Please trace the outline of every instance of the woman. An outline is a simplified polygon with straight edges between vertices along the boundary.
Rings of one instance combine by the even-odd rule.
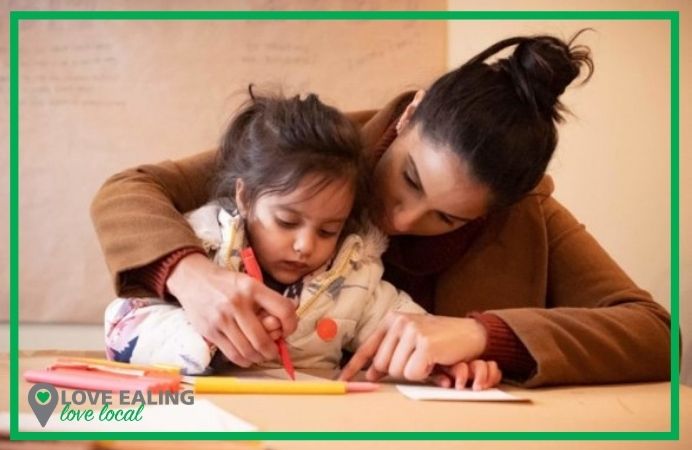
[[[353,114],[372,157],[374,179],[382,205],[379,224],[390,236],[385,277],[436,316],[391,315],[354,356],[341,375],[346,378],[372,360],[367,376],[374,380],[386,374],[418,381],[459,361],[495,360],[506,379],[528,386],[576,383],[599,383],[668,379],[670,319],[665,310],[637,287],[566,209],[552,197],[552,180],[544,174],[557,142],[556,122],[561,121],[559,97],[584,66],[593,69],[588,50],[549,36],[511,38],[495,44],[434,83],[427,92],[403,93],[379,111]],[[295,329],[296,318],[292,306],[280,296],[243,275],[225,272],[210,264],[182,214],[207,202],[215,150],[183,160],[136,168],[112,177],[101,190],[92,204],[92,215],[119,295],[168,295],[180,301],[193,325],[237,364],[246,365],[275,357],[275,349],[257,314],[262,309],[278,319],[286,335]],[[514,45],[513,54],[490,63],[485,60]]]

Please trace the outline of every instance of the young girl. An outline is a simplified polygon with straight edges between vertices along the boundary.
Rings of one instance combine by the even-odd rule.
[[[294,302],[299,320],[297,330],[285,339],[296,368],[339,368],[343,348],[353,352],[371,334],[390,311],[424,314],[424,310],[407,295],[381,279],[383,268],[380,257],[386,248],[387,238],[369,222],[366,205],[369,192],[367,167],[363,159],[360,139],[356,128],[338,111],[321,103],[315,95],[287,99],[255,96],[250,89],[251,100],[235,117],[225,135],[219,153],[215,183],[216,200],[188,214],[187,218],[208,254],[218,265],[233,271],[247,271],[240,251],[251,246],[261,268],[264,282]],[[108,358],[136,363],[165,363],[178,365],[188,374],[208,373],[217,349],[192,327],[181,307],[157,298],[118,298],[108,306],[105,315],[105,334]],[[485,387],[500,382],[499,370],[487,373]],[[241,332],[237,324],[230,321],[228,333]],[[261,367],[280,367],[277,360]],[[465,384],[466,371],[464,367],[464,380],[457,380],[457,386]]]

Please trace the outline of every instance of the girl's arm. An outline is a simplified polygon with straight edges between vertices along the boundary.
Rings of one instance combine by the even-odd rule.
[[[451,366],[436,366],[436,372],[429,376],[432,382],[441,387],[460,389],[468,387],[475,391],[492,388],[500,384],[502,380],[502,372],[496,362],[479,359],[468,362],[460,362]]]

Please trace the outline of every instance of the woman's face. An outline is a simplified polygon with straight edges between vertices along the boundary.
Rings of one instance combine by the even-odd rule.
[[[380,227],[389,235],[407,234],[412,235],[439,235],[455,230],[486,213],[490,197],[490,191],[487,186],[478,182],[472,177],[467,163],[455,154],[448,147],[437,144],[421,135],[419,125],[407,127],[395,140],[375,166],[374,181],[383,205],[379,221]]]

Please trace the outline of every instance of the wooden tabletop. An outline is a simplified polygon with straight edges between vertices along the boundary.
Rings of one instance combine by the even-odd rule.
[[[526,390],[502,385],[501,389],[530,399],[531,403],[486,403],[429,401],[413,401],[401,395],[392,384],[386,384],[375,393],[333,396],[253,395],[197,395],[196,398],[205,398],[233,414],[257,426],[260,431],[436,431],[541,431],[577,432],[590,431],[643,431],[666,432],[671,427],[670,383],[644,383],[598,386],[580,386]],[[692,448],[690,426],[692,415],[692,388],[681,386],[680,391],[680,415],[681,441],[588,442],[588,448]],[[30,409],[25,399],[31,384],[21,380],[23,370],[48,367],[59,356],[103,356],[87,352],[32,351],[22,353],[20,358],[20,411],[29,413]],[[509,447],[520,448],[583,448],[583,443],[551,441],[504,442],[474,441],[474,447],[487,448]],[[420,443],[392,442],[357,442],[329,441],[327,448],[420,448]],[[285,449],[325,448],[325,442],[271,441],[263,443],[270,448]],[[459,448],[460,442],[438,441],[424,444],[426,449]],[[9,386],[9,362],[5,354],[0,364],[0,378],[5,386]],[[4,389],[0,396],[0,404],[5,412],[9,407],[9,394]],[[206,448],[234,448],[228,442]],[[133,447],[118,447],[111,442],[109,448],[137,448]]]

